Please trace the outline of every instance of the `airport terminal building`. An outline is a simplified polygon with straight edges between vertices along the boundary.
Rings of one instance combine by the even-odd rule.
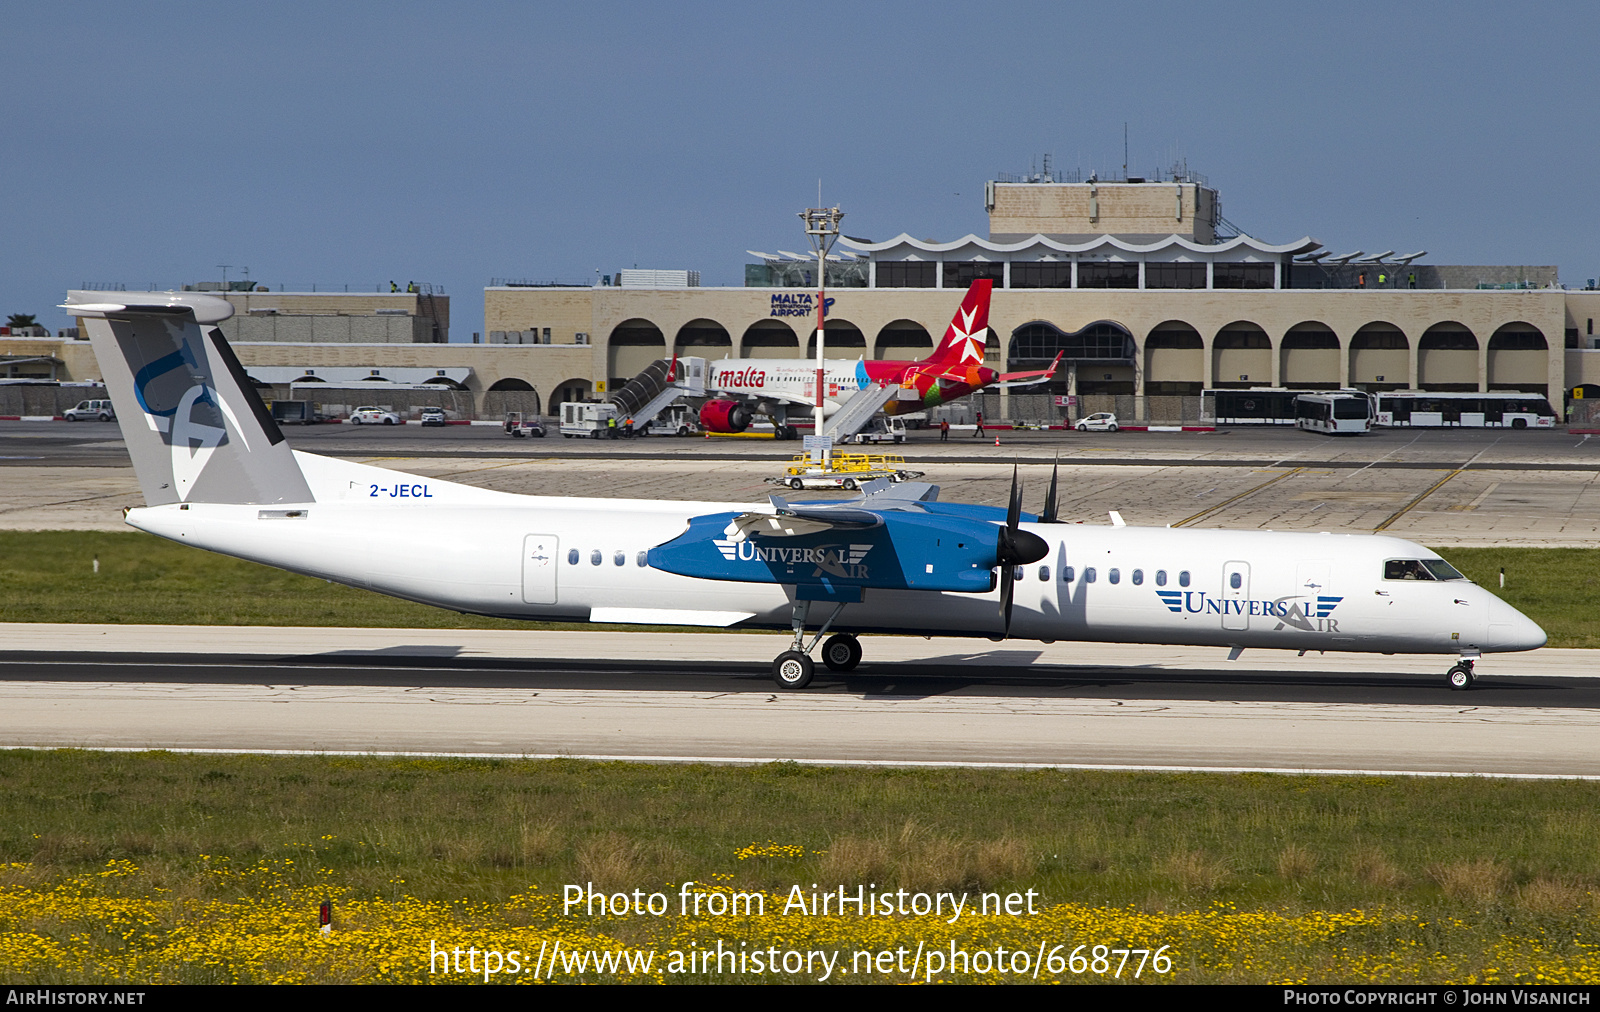
[[[1600,397],[1600,290],[1562,288],[1554,266],[1469,266],[1428,264],[1425,253],[1342,253],[1307,237],[1274,243],[1237,232],[1221,214],[1219,194],[1198,176],[1180,171],[1164,179],[1069,179],[1053,174],[998,178],[984,187],[989,233],[940,242],[901,234],[890,239],[841,238],[828,265],[828,357],[916,358],[932,349],[969,283],[983,277],[994,282],[986,365],[1008,372],[1046,368],[1059,351],[1064,360],[1053,381],[1034,390],[980,395],[989,419],[1060,420],[1059,394],[1078,395],[1078,412],[1112,409],[1128,419],[1181,420],[1197,417],[1202,389],[1268,387],[1537,392],[1550,398]],[[544,411],[617,388],[656,359],[672,356],[794,358],[814,355],[815,258],[780,251],[752,254],[742,287],[701,287],[694,271],[620,271],[594,286],[495,283],[484,290],[485,332],[469,342],[449,342],[449,299],[426,286],[370,293],[222,290],[238,311],[222,328],[250,374],[276,398],[311,399],[333,408],[375,402],[405,409],[438,402],[460,415],[496,418],[507,410]],[[98,376],[87,342],[60,338],[0,338],[0,361],[9,376],[74,381]]]
[[[990,234],[934,243],[903,234],[885,241],[841,238],[829,267],[828,357],[914,358],[931,349],[968,284],[981,277],[993,280],[988,365],[1008,371],[1045,368],[1060,350],[1066,356],[1056,380],[1040,392],[1079,394],[1086,411],[1099,403],[1138,418],[1175,419],[1194,414],[1201,389],[1271,386],[1459,391],[1520,390],[1559,398],[1600,379],[1593,323],[1600,314],[1600,291],[1561,289],[1553,266],[1443,266],[1423,263],[1423,255],[1337,256],[1309,236],[1276,244],[1228,232],[1217,193],[1194,176],[1166,180],[1062,181],[1054,177],[991,181],[985,188]],[[530,351],[529,363],[567,343],[594,349],[590,376],[529,375],[532,384],[563,399],[622,383],[654,359],[676,354],[712,357],[800,357],[814,354],[814,259],[778,252],[747,266],[743,289],[612,285],[582,288],[495,285],[485,291],[486,326],[492,339],[549,342]],[[1041,418],[1038,398],[1012,396],[997,416]]]

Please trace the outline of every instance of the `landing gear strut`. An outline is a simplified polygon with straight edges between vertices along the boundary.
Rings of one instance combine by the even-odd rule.
[[[814,674],[814,663],[808,654],[827,632],[844,607],[840,602],[808,644],[805,634],[805,626],[812,601],[798,600],[794,603],[791,622],[794,633],[792,648],[779,655],[773,663],[772,676],[779,687],[788,690],[799,690],[808,686]],[[859,662],[861,651],[855,637],[842,634],[832,638],[824,652],[824,662],[833,670],[849,670]],[[847,640],[854,647],[853,651],[845,650],[840,658],[835,657],[837,642]],[[848,667],[837,667],[836,661],[848,661]]]
[[[1452,690],[1467,690],[1472,687],[1474,680],[1474,662],[1469,659],[1464,659],[1451,667],[1447,673],[1448,684]]]

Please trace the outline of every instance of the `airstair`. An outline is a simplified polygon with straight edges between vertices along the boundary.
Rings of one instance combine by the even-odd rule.
[[[854,394],[826,421],[822,435],[833,439],[834,443],[840,443],[859,432],[888,401],[896,397],[900,389],[897,385],[867,387]]]
[[[656,360],[621,388],[609,395],[609,401],[618,407],[619,417],[630,419],[635,430],[641,429],[673,402],[683,396],[698,397],[705,395],[706,360],[701,358],[679,358],[674,361]]]

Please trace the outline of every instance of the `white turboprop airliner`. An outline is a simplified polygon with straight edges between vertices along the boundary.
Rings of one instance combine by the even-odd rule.
[[[939,502],[933,485],[879,483],[845,502],[761,505],[526,496],[493,491],[290,450],[216,325],[233,311],[227,301],[203,295],[72,292],[65,307],[87,326],[148,506],[127,511],[130,525],[181,543],[457,611],[522,619],[793,629],[793,648],[774,660],[773,677],[783,688],[802,689],[813,677],[812,650],[831,629],[821,658],[834,671],[849,671],[861,660],[860,632],[1223,646],[1235,657],[1245,648],[1436,654],[1453,658],[1448,684],[1468,689],[1480,653],[1539,648],[1546,637],[1537,625],[1419,545],[1392,537],[1056,524],[1054,478],[1042,517],[1023,514],[1014,476],[1009,509]]]

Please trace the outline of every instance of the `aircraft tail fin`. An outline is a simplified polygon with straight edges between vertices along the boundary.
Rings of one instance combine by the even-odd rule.
[[[941,342],[927,361],[936,364],[982,364],[988,331],[988,319],[992,282],[988,279],[980,279],[973,282],[947,329]]]
[[[88,333],[146,502],[151,506],[179,502],[240,503],[304,503],[314,498],[283,436],[216,324],[232,315],[232,304],[217,297],[187,293],[144,293],[72,291],[64,308],[79,318]]]

